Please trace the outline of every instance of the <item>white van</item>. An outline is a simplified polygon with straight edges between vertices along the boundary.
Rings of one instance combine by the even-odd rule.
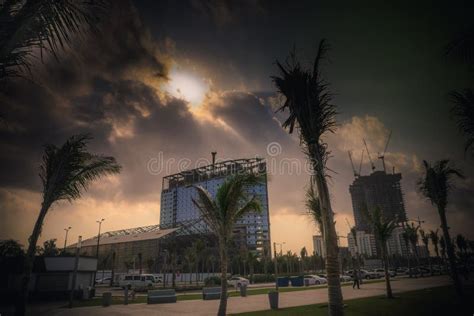
[[[121,288],[125,289],[126,287],[130,288],[139,289],[150,289],[154,287],[155,285],[155,277],[151,274],[147,274],[135,275],[127,274],[120,280],[119,285]]]

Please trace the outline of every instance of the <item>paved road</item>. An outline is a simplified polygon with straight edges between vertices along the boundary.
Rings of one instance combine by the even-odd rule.
[[[90,316],[113,315],[125,316],[126,315],[158,315],[162,316],[173,315],[212,315],[216,314],[219,302],[216,300],[210,301],[192,300],[190,301],[181,301],[171,304],[146,305],[148,304],[114,305],[106,308],[100,307],[85,307],[81,308],[49,310],[47,315],[62,316],[74,316],[85,315]],[[281,293],[280,296],[280,307],[289,307],[321,303],[327,302],[327,288]],[[228,313],[237,313],[253,311],[265,310],[269,309],[268,299],[267,295],[253,295],[244,298],[240,297],[230,297],[228,301]],[[402,279],[392,282],[392,287],[395,293],[426,288],[441,286],[450,284],[450,279],[446,276],[437,276],[433,277],[414,279]],[[385,294],[385,283],[381,283],[364,284],[360,290],[354,290],[349,286],[343,287],[343,295],[345,300],[381,295]],[[35,316],[39,313],[32,312]]]

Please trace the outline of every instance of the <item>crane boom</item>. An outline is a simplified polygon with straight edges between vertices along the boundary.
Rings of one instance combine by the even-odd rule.
[[[364,155],[364,150],[362,150],[361,154],[361,158],[359,166],[359,168],[358,172],[359,176],[361,175],[361,171]]]
[[[380,155],[379,153],[378,159],[381,159],[382,161],[383,169],[385,173],[386,171],[385,159],[385,154],[389,144],[390,138],[391,140],[392,131],[390,131],[388,136],[384,150],[382,154]]]
[[[376,170],[375,169],[375,166],[371,158],[370,153],[368,149],[368,147],[364,138],[363,140],[368,156],[371,166],[372,171]]]
[[[353,162],[352,156],[352,152],[350,151],[348,151],[348,153],[351,164],[354,176],[354,177],[358,177],[358,175]]]

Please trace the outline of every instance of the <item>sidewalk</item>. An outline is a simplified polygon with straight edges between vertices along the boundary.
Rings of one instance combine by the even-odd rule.
[[[191,300],[187,301],[182,301],[172,304],[161,304],[149,305],[145,304],[115,305],[106,308],[100,307],[88,307],[68,309],[63,308],[48,312],[48,315],[61,316],[68,316],[85,315],[89,316],[112,315],[158,315],[162,316],[175,315],[213,315],[217,313],[219,301],[217,300],[208,301],[196,300]],[[327,288],[293,292],[280,293],[280,308],[322,303],[327,302]],[[268,295],[252,295],[244,298],[240,297],[230,297],[228,300],[228,307],[227,312],[230,314],[269,309]],[[450,284],[450,279],[446,276],[431,277],[414,279],[401,279],[391,283],[394,293],[441,286]],[[385,282],[362,285],[360,290],[354,289],[350,286],[342,287],[343,296],[345,300],[381,295],[385,294]]]

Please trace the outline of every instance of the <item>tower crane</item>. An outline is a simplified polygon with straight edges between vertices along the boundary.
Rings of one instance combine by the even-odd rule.
[[[358,174],[356,170],[354,165],[352,155],[352,153],[349,149],[348,154],[352,168],[355,179],[356,178],[361,174]]]
[[[361,175],[361,171],[364,155],[364,150],[362,150],[361,153],[361,158],[359,166],[358,174],[359,176]]]
[[[376,170],[375,169],[375,166],[371,158],[370,153],[368,149],[368,147],[366,143],[365,139],[363,139],[364,144],[368,155],[369,161],[370,162],[372,171]]]
[[[384,150],[382,154],[379,154],[378,159],[381,159],[382,161],[383,169],[386,174],[386,167],[384,157],[385,159],[385,154],[389,144],[390,139],[391,139],[392,132],[391,130],[388,136]]]

